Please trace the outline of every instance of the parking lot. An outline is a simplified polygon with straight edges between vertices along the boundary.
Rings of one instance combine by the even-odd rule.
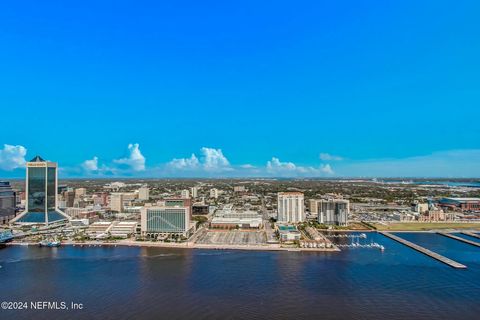
[[[264,231],[245,231],[234,230],[230,231],[209,231],[205,233],[198,238],[196,242],[198,244],[221,245],[262,245],[266,244],[266,235]]]

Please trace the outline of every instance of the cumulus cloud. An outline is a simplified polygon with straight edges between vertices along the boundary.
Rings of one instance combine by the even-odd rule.
[[[335,173],[329,164],[321,165],[317,167],[307,166],[299,166],[291,162],[283,162],[279,159],[273,156],[272,159],[266,163],[266,170],[270,175],[277,176],[285,177],[306,176],[319,176],[332,175]]]
[[[224,170],[230,168],[230,164],[227,158],[223,154],[222,149],[216,149],[204,147],[200,150],[203,156],[203,165],[206,170],[213,171]]]
[[[98,171],[99,167],[98,166],[98,157],[94,156],[93,159],[84,161],[82,164],[82,168],[83,168],[87,171]]]
[[[176,159],[176,158],[170,161],[167,165],[172,168],[181,170],[186,169],[195,169],[199,167],[200,166],[200,162],[196,156],[195,154],[192,154],[190,158],[182,158]]]
[[[128,147],[129,152],[129,156],[125,158],[119,159],[114,160],[114,163],[126,165],[130,167],[133,171],[145,171],[145,164],[146,160],[144,156],[142,154],[139,148],[139,143],[134,143],[136,144],[129,144]]]
[[[13,145],[4,144],[3,149],[0,149],[0,169],[4,170],[9,171],[19,168],[24,167],[26,163],[25,157],[27,152],[26,148],[20,145],[13,146]]]
[[[193,153],[190,158],[176,158],[172,160],[166,165],[168,169],[173,170],[193,171],[201,173],[202,172],[218,172],[229,171],[233,169],[228,160],[224,155],[221,149],[217,149],[205,147],[200,149],[201,157],[199,158]]]
[[[320,153],[319,158],[323,161],[339,161],[343,160],[343,157],[332,155],[328,153]]]

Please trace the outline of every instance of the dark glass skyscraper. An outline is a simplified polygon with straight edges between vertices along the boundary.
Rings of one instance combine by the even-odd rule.
[[[11,187],[9,182],[4,181],[0,181],[0,225],[8,223],[10,219],[14,218],[15,216],[16,198],[15,193]]]
[[[34,159],[27,163],[26,190],[26,210],[11,222],[15,223],[30,224],[44,224],[46,225],[63,221],[69,218],[66,214],[60,211],[57,206],[57,163],[46,161],[37,155]]]

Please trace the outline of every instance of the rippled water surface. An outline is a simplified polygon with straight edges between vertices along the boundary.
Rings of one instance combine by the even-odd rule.
[[[339,253],[317,253],[187,250],[178,249],[107,247],[77,247],[45,248],[12,246],[0,250],[1,301],[62,301],[83,303],[84,310],[52,311],[0,311],[0,319],[108,319],[317,319],[480,319],[480,248],[434,234],[416,233],[399,233],[398,235],[468,266],[468,270],[456,270],[378,234],[369,234],[364,242],[377,241],[387,248],[383,253],[377,249],[347,249]]]

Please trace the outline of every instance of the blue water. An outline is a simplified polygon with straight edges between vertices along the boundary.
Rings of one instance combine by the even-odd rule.
[[[365,242],[376,241],[386,246],[384,253],[376,249],[346,249],[339,253],[266,252],[165,249],[160,248],[94,247],[83,248],[77,247],[46,248],[28,247],[9,247],[0,250],[1,301],[72,301],[85,304],[84,310],[52,311],[0,311],[0,319],[133,319],[384,319],[477,319],[480,311],[480,248],[434,234],[402,233],[396,234],[469,266],[467,270],[456,270],[373,232]]]

